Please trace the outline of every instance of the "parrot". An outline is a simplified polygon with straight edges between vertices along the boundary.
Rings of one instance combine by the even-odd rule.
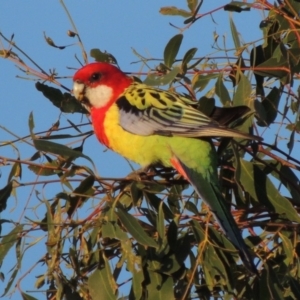
[[[229,128],[220,124],[195,108],[195,101],[186,96],[170,91],[164,90],[137,82],[114,65],[103,62],[92,62],[77,70],[73,77],[73,93],[76,99],[89,111],[95,135],[100,142],[108,148],[126,158],[144,167],[159,165],[169,168],[173,168],[189,182],[199,197],[205,202],[226,235],[239,252],[242,261],[247,269],[252,273],[258,272],[238,227],[228,207],[222,194],[217,171],[218,163],[217,153],[211,139],[213,137],[222,137],[261,140],[261,138]]]

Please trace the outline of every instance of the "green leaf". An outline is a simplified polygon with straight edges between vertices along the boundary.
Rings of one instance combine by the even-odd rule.
[[[102,237],[105,238],[107,237],[113,239],[113,238],[118,240],[123,241],[128,240],[128,236],[127,235],[120,227],[116,222],[106,221],[108,222],[103,223],[102,226]]]
[[[208,85],[209,81],[218,77],[218,74],[209,74],[205,75],[201,74],[197,74],[193,77],[192,82],[192,87],[195,91],[195,89],[200,89],[197,91],[201,91]]]
[[[130,208],[134,203],[133,204],[133,199],[130,193],[127,190],[125,193],[125,191],[120,195],[119,200],[119,201],[123,206],[125,208]]]
[[[30,295],[23,292],[21,292],[22,298],[24,300],[39,300],[37,298],[33,297]]]
[[[261,103],[264,109],[265,115],[263,122],[258,120],[257,124],[260,126],[268,126],[274,122],[277,116],[278,111],[278,107],[281,96],[281,92],[280,91],[277,87],[273,87],[269,94],[265,97],[263,99]]]
[[[207,287],[210,291],[211,292],[213,292],[213,290],[215,283],[214,285],[215,281],[215,278],[212,277],[210,271],[211,267],[206,265],[204,266],[203,264],[202,270],[204,274],[205,279],[205,283]],[[200,255],[203,253],[198,253],[198,255]]]
[[[151,247],[158,248],[158,244],[150,237],[149,237],[140,224],[137,220],[136,218],[135,218],[122,208],[118,206],[118,210],[114,213],[116,213],[121,222],[128,232],[130,234],[137,240],[137,242],[143,245]]]
[[[0,296],[3,297],[4,297],[10,289],[12,285],[13,284],[15,279],[19,272],[19,268],[17,267],[16,266],[11,274],[10,278],[8,279],[8,283],[2,295]]]
[[[191,239],[188,233],[183,233],[181,237],[177,239],[176,246],[174,253],[176,258],[176,265],[175,263],[173,267],[176,267],[176,268],[177,269],[171,269],[172,270],[175,272],[176,271],[179,269],[186,259],[191,250]],[[177,267],[176,266],[177,264],[181,264],[177,266]],[[170,266],[169,265],[169,270],[170,268]]]
[[[230,286],[231,283],[223,260],[226,258],[226,253],[221,249],[225,249],[230,251],[234,251],[236,250],[232,244],[221,234],[215,230],[210,230],[208,234],[211,241],[215,244],[220,245],[220,249],[218,251],[213,247],[211,243],[208,243],[199,250],[202,252],[197,254],[201,256],[199,262],[202,266],[205,274],[205,278],[209,289],[212,290],[215,284],[213,279],[220,276],[225,279],[222,283]],[[207,238],[207,234],[204,230],[199,223],[194,220],[192,222],[191,220],[192,230],[197,243],[200,244],[204,242]],[[231,255],[235,253],[234,252],[229,254]],[[236,255],[237,258],[237,252]]]
[[[242,56],[240,55],[237,60],[233,65],[231,65],[232,68],[229,74],[229,78],[232,82],[233,87],[234,87],[239,83],[240,79],[239,75],[241,74],[239,73],[244,73],[244,71],[243,69],[247,67]]]
[[[210,239],[214,241],[214,244],[217,244],[221,246],[220,251],[223,252],[230,253],[230,254],[234,259],[238,260],[239,258],[238,252],[237,252],[235,247],[233,245],[224,234],[224,233],[218,230],[213,227],[210,227],[208,232]]]
[[[139,253],[139,255],[135,255],[137,254],[132,252],[132,243],[129,239],[125,242],[121,242],[122,254],[122,260],[126,260],[127,266],[126,264],[126,268],[132,275],[132,287],[130,292],[129,299],[141,299],[142,294],[144,289],[144,285],[142,284],[145,280],[142,263],[144,256],[143,254]],[[118,264],[119,268],[121,264]],[[134,295],[131,294],[133,293]]]
[[[188,24],[194,21],[195,21],[195,14],[192,15],[194,16],[187,18],[184,22],[184,24]]]
[[[289,136],[289,140],[287,144],[287,148],[289,149],[289,154],[292,152],[294,145],[295,140],[294,135],[295,137],[295,132],[294,129],[291,133],[290,138]]]
[[[72,194],[69,198],[69,203],[67,211],[68,215],[71,216],[76,209],[77,208],[81,206],[83,202],[87,201],[88,197],[94,194],[93,186],[95,179],[96,178],[92,175],[86,177],[79,185],[77,188],[75,188]]]
[[[96,62],[104,62],[112,64],[117,64],[117,60],[115,58],[112,54],[105,52],[100,51],[102,50],[96,49],[91,49],[90,52],[90,56],[94,58]]]
[[[276,178],[287,188],[291,195],[293,199],[293,202],[297,204],[299,207],[300,203],[300,192],[299,179],[295,174],[292,169],[291,169],[287,166],[283,165],[279,163],[275,160],[271,161],[267,163],[270,164],[274,167],[279,171],[279,175],[277,172],[272,172],[272,175]]]
[[[29,116],[28,123],[29,126],[29,130],[31,134],[32,139],[36,138],[35,137],[33,133],[33,130],[35,126],[34,121],[33,112],[31,112]]]
[[[159,272],[154,272],[148,269],[148,274],[150,281],[148,285],[146,286],[147,290],[147,299],[158,300],[174,299],[174,289],[173,287],[174,283],[172,277],[161,274],[157,273]]]
[[[232,243],[224,236],[223,232],[218,231],[213,227],[209,227],[208,235],[209,235],[211,242],[212,240],[212,245],[220,245],[215,247],[214,248],[216,258],[213,258],[210,263],[215,267],[212,267],[222,274],[222,278],[224,278],[223,284],[227,286],[228,291],[234,292],[234,289],[236,285],[235,280],[233,279],[231,274],[235,273],[239,267],[236,262],[240,260],[238,253]],[[239,266],[244,269],[245,274],[247,271],[244,266]],[[206,254],[204,258],[206,261]],[[215,276],[218,276],[216,272]]]
[[[40,138],[42,140],[48,140],[63,139],[74,138],[90,135],[94,132],[93,131],[89,131],[85,133],[76,134],[78,135],[63,134],[59,134],[55,135],[55,134],[49,136],[45,136]]]
[[[0,212],[4,211],[5,210],[7,205],[7,201],[11,194],[13,189],[13,181],[12,181],[8,183],[4,188],[0,189]]]
[[[262,125],[265,121],[264,120],[266,119],[266,115],[265,108],[263,107],[261,102],[257,99],[255,99],[254,102],[254,107],[256,115],[257,117],[258,115],[258,118],[260,126],[264,126]]]
[[[250,11],[251,8],[253,4],[252,3],[248,3],[237,1],[233,1],[228,4],[225,5],[224,8],[225,11],[237,12],[239,13],[243,11]]]
[[[220,275],[220,280],[219,284],[224,285],[228,285],[229,282],[226,270],[223,263],[217,253],[213,246],[211,244],[207,244],[204,254],[204,257],[202,265],[204,270],[205,274],[210,274],[209,277],[214,278],[219,277]]]
[[[53,105],[59,108],[62,112],[69,113],[76,113],[87,114],[88,112],[80,103],[78,100],[69,93],[62,93],[59,89],[51,87],[42,83],[38,82],[34,85],[38,91],[42,92],[45,97],[49,100],[50,100]]]
[[[40,275],[42,276],[37,276],[37,281],[36,279],[34,286],[36,287],[34,288],[40,289],[43,285],[44,287],[45,281],[45,275]]]
[[[136,206],[138,206],[142,198],[143,194],[141,188],[139,188],[138,182],[135,181],[130,184],[131,203],[134,202],[132,203]]]
[[[38,151],[36,152],[31,156],[30,161],[35,161],[41,158],[42,156],[40,152]]]
[[[281,286],[280,282],[273,268],[266,263],[264,265],[265,268],[262,271],[260,275],[260,299],[270,299],[283,300],[286,298],[284,297],[283,296],[283,290]]]
[[[141,299],[143,291],[143,281],[145,280],[144,275],[141,269],[139,270],[138,271],[135,267],[131,272],[132,272],[132,289],[134,294],[134,298],[132,299]]]
[[[189,210],[191,212],[196,215],[198,214],[198,210],[197,207],[193,202],[189,201],[185,203],[185,209]]]
[[[241,46],[238,32],[235,25],[231,15],[230,16],[230,26],[232,37],[234,42],[235,48],[237,51],[240,47],[241,49]]]
[[[168,243],[172,250],[174,251],[176,250],[177,242],[178,230],[178,226],[179,216],[178,215],[174,217],[174,218],[169,225],[167,232],[167,237]]]
[[[174,79],[181,71],[180,67],[176,66],[177,67],[173,67],[173,68],[171,71],[164,75],[149,74],[146,78],[143,83],[147,85],[154,86],[161,86],[166,85],[173,81]]]
[[[148,203],[153,206],[156,210],[156,211],[160,211],[159,210],[162,205],[162,208],[164,216],[165,219],[169,219],[169,220],[174,218],[174,216],[172,212],[169,208],[158,196],[153,193],[149,193],[145,191],[144,190],[144,195]]]
[[[111,207],[107,214],[107,220],[103,222],[101,229],[102,231],[102,238],[106,238],[107,237],[112,239],[113,238],[117,239],[121,241],[125,241],[129,239],[127,235],[120,227],[117,221],[119,221],[118,220],[112,208],[111,210]]]
[[[89,175],[91,176],[86,177],[79,185],[78,187],[74,189],[73,194],[85,194],[92,188],[95,181],[95,177],[93,175]]]
[[[290,131],[296,131],[298,134],[300,131],[300,121],[296,121],[296,123],[291,123],[285,126],[287,127],[284,127]]]
[[[23,225],[17,225],[16,227],[1,239],[0,256],[0,263],[2,264],[3,261],[8,252],[17,242],[21,234],[23,229]]]
[[[190,0],[186,0],[188,1],[188,5],[191,10],[192,8],[192,16],[188,18],[184,21],[184,24],[188,24],[192,22],[196,21],[196,17],[203,3],[203,1],[199,1],[201,2],[198,4],[198,0],[196,1]]]
[[[291,277],[293,276],[289,276],[289,284],[291,288],[291,290],[293,293],[294,300],[295,299],[300,299],[300,287],[299,280],[296,280],[298,279]],[[299,267],[299,262],[298,265]]]
[[[269,207],[273,211],[290,220],[296,222],[300,222],[300,218],[297,212],[291,203],[284,197],[280,193],[267,176],[259,168],[259,166],[251,162],[248,162],[244,160],[241,160],[241,165],[240,181],[244,188],[251,196],[254,200]]]
[[[19,162],[15,162],[13,165],[13,166],[9,174],[8,178],[8,182],[10,182],[13,178],[14,177],[19,177],[21,180],[22,174],[22,164]],[[20,160],[19,156],[18,159],[19,160]],[[0,197],[1,200],[1,195]],[[0,193],[1,194],[1,191]]]
[[[86,159],[90,161],[94,167],[93,161],[90,158],[79,151],[74,150],[64,145],[52,142],[45,140],[38,139],[34,139],[33,142],[36,149],[40,151],[53,153],[54,154],[60,155],[66,158],[72,158],[77,159],[75,158],[81,157]]]
[[[165,230],[164,219],[163,204],[164,204],[162,200],[159,206],[157,217],[157,231],[162,242],[165,240]]]
[[[279,60],[275,57],[271,57],[271,58],[256,66],[255,69],[255,73],[262,76],[267,77],[273,77],[282,78],[288,75],[289,70],[288,69],[288,63],[286,59],[282,56],[281,56]]]
[[[184,56],[182,62],[182,69],[187,69],[187,64],[192,60],[198,49],[196,48],[192,48],[188,50]]]
[[[181,44],[183,39],[183,35],[181,34],[177,34],[170,39],[166,46],[164,50],[164,62],[167,67],[171,68],[175,60],[179,50]]]
[[[143,215],[149,222],[151,225],[155,227],[156,225],[156,215],[157,215],[156,211],[153,211],[153,210],[141,207],[139,209]]]
[[[220,99],[220,100],[224,106],[228,106],[231,102],[231,99],[228,91],[225,86],[223,82],[223,75],[224,74],[220,73],[216,82],[215,87],[215,91],[218,96]]]
[[[191,11],[192,12],[194,12],[197,7],[198,3],[198,0],[187,0],[187,4],[189,8]]]
[[[44,202],[47,210],[46,215],[46,216],[42,221],[44,224],[40,227],[45,226],[47,229],[44,231],[48,231],[47,241],[46,243],[49,253],[51,253],[51,248],[59,242],[60,236],[58,235],[57,234],[55,230],[54,220],[53,220],[55,212],[55,209],[53,205],[50,206],[50,204],[46,199]]]
[[[170,210],[173,214],[181,214],[179,201],[180,201],[181,198],[182,186],[178,185],[174,185],[170,190],[169,194],[167,199]],[[172,219],[174,218],[169,218]]]
[[[193,234],[193,236],[198,244],[202,242],[204,239],[205,241],[205,233],[203,229],[200,225],[199,223],[194,220],[193,220],[189,223],[191,223]]]
[[[279,235],[282,241],[282,245],[284,250],[284,253],[286,257],[284,261],[287,267],[288,266],[293,262],[293,256],[294,256],[293,252],[294,248],[292,243],[290,239],[286,236],[287,233],[287,235],[291,234],[283,231],[280,232],[278,232]]]
[[[104,255],[102,256],[104,263],[99,270],[97,269],[89,276],[88,281],[89,292],[91,296],[92,299],[111,300],[116,300],[117,298],[115,294],[116,294],[117,286],[113,278],[111,271],[110,266],[105,256]]]
[[[159,12],[163,15],[181,16],[187,18],[185,17],[190,17],[192,15],[191,12],[185,11],[187,10],[180,9],[174,6],[170,6],[166,7],[162,7]]]
[[[34,165],[30,165],[29,164],[28,169],[32,171],[37,175],[42,176],[50,176],[61,173],[62,172],[58,169],[61,163],[57,160],[53,160],[52,162],[48,162],[43,164],[39,164],[38,166]]]
[[[233,97],[233,104],[234,106],[247,105],[245,106],[251,107],[252,98],[251,97],[252,87],[250,82],[248,78],[241,72],[240,73],[240,80],[237,87],[236,91]]]

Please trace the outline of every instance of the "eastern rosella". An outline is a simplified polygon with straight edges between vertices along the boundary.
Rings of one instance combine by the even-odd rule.
[[[181,95],[155,88],[136,82],[116,67],[107,63],[96,62],[86,65],[75,73],[73,91],[76,98],[90,111],[92,122],[96,136],[102,144],[125,157],[143,166],[154,165],[158,163],[166,167],[173,167],[193,186],[196,192],[206,203],[228,237],[238,250],[245,266],[253,272],[257,271],[235,221],[227,207],[219,186],[217,171],[217,158],[215,149],[210,139],[200,139],[206,137],[225,137],[253,139],[253,136],[222,126],[193,107],[195,102]]]

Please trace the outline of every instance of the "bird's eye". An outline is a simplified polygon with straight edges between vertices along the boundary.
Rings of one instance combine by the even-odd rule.
[[[101,73],[93,73],[90,78],[90,82],[94,82],[99,81],[99,80],[101,77],[102,76]]]

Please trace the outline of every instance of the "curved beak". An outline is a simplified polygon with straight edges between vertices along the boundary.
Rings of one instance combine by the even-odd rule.
[[[74,82],[73,87],[73,93],[76,99],[80,101],[82,101],[84,99],[85,93],[85,87],[84,83],[78,80]]]

